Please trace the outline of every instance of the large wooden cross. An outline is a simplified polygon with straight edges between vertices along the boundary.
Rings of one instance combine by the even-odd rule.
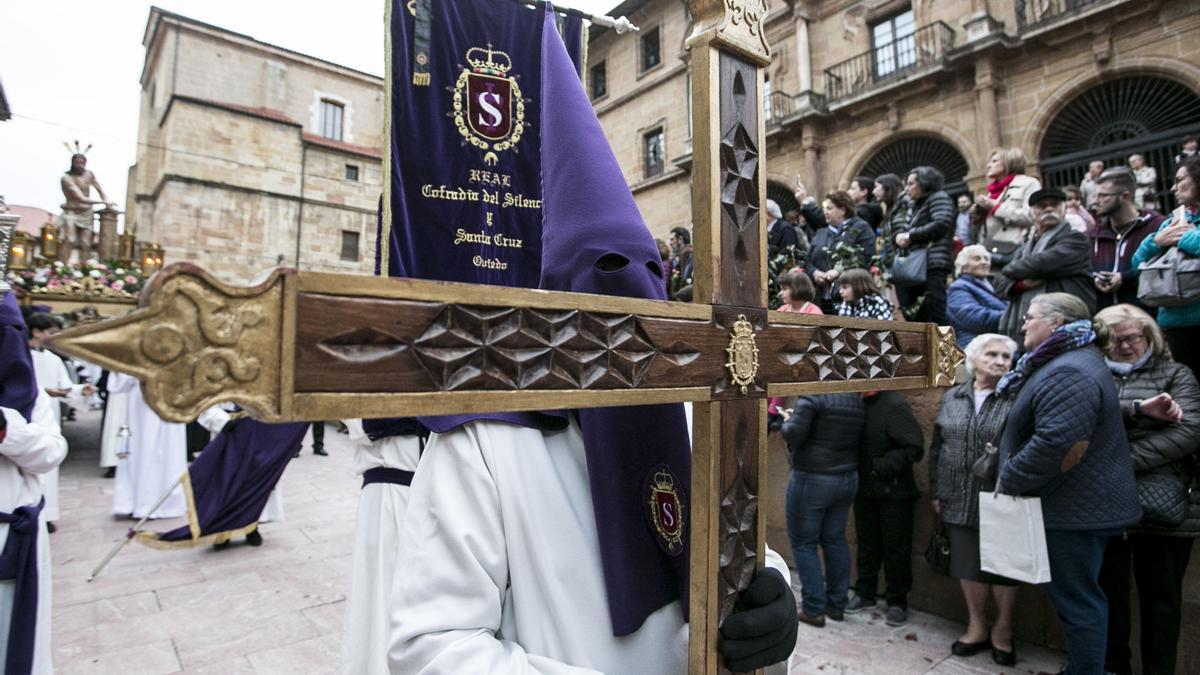
[[[141,308],[128,316],[63,332],[54,343],[62,352],[140,378],[147,402],[166,420],[187,421],[218,402],[236,401],[265,421],[314,420],[694,402],[689,671],[700,675],[724,671],[716,652],[717,628],[764,559],[765,515],[758,508],[759,488],[765,484],[766,396],[948,386],[962,357],[950,329],[933,325],[779,313],[766,310],[762,92],[762,67],[770,62],[762,24],[767,11],[766,0],[691,0],[695,29],[688,41],[692,65],[694,282],[697,303],[689,304],[404,279],[351,276],[280,269],[254,288],[232,288],[184,262],[157,273],[141,296]]]

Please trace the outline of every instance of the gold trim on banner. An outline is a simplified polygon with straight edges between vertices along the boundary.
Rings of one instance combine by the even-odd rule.
[[[389,267],[390,237],[392,218],[392,191],[391,187],[392,163],[392,121],[393,75],[392,71],[393,61],[393,48],[391,36],[393,0],[384,0],[385,4],[385,88],[383,136],[384,146],[382,155],[383,159],[383,167],[382,220],[376,245],[379,252],[380,272],[381,276],[387,276]]]

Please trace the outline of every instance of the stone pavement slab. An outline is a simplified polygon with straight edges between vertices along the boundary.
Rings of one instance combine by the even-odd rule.
[[[84,412],[63,428],[72,447],[60,475],[62,518],[51,540],[54,584],[53,644],[56,672],[131,675],[186,672],[231,675],[245,673],[337,673],[360,480],[351,471],[352,450],[347,438],[328,427],[325,434],[328,457],[313,456],[307,437],[302,455],[291,462],[281,481],[286,519],[261,525],[265,545],[256,549],[239,542],[220,552],[208,547],[163,551],[130,543],[94,582],[86,582],[87,574],[134,522],[111,516],[112,483],[97,469],[99,413]],[[879,613],[851,617],[820,630],[802,625],[791,665],[792,675],[962,673],[1000,673],[986,653],[969,660],[949,657],[949,645],[963,629],[960,624],[914,611],[906,627],[888,628]],[[1057,672],[1062,654],[1018,644],[1022,660],[1010,673]],[[179,520],[150,521],[153,529],[166,531],[183,523]]]

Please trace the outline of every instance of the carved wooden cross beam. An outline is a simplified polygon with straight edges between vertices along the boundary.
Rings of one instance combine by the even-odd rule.
[[[765,183],[761,168],[763,66],[770,62],[762,25],[767,0],[690,0],[694,29],[688,41],[692,70],[694,279],[695,297],[708,304],[686,304],[401,279],[382,279],[280,270],[253,289],[221,285],[192,265],[176,264],[157,274],[143,293],[140,310],[124,318],[61,333],[55,346],[68,354],[141,378],[147,402],[166,420],[191,420],[212,403],[234,400],[269,421],[380,417],[694,402],[689,672],[707,675],[724,670],[716,653],[717,629],[764,558],[765,516],[756,508],[766,444],[766,396],[947,386],[962,358],[950,329],[931,325],[789,314],[766,311]]]

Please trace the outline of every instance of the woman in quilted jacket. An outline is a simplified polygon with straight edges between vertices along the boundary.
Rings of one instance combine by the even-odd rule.
[[[942,519],[951,543],[950,575],[959,579],[969,616],[966,631],[951,646],[952,655],[967,658],[988,649],[997,665],[1012,666],[1018,661],[1013,641],[1013,616],[1017,598],[1017,582],[980,570],[979,491],[987,489],[971,472],[972,466],[983,455],[986,445],[996,441],[1012,404],[1012,399],[995,396],[995,389],[1002,376],[1009,371],[1017,345],[1010,337],[984,332],[965,346],[966,366],[970,379],[945,392],[934,426],[932,442],[929,449],[929,483],[933,509]],[[987,608],[989,597],[993,599],[997,609],[995,623],[989,629]]]
[[[1115,379],[1140,493],[1153,485],[1162,485],[1166,493],[1184,498],[1195,474],[1195,454],[1200,445],[1200,386],[1188,367],[1174,361],[1158,326],[1146,312],[1131,304],[1118,304],[1100,311],[1095,318],[1109,325],[1115,338],[1105,357]],[[1145,515],[1141,526],[1128,534],[1111,538],[1106,547],[1099,581],[1109,599],[1108,637],[1105,670],[1119,675],[1131,673],[1130,577],[1136,581],[1141,620],[1141,672],[1167,675],[1176,672],[1177,647],[1182,615],[1182,588],[1194,538],[1200,531],[1200,503],[1188,507],[1182,523],[1154,519],[1157,510],[1150,499],[1142,499]]]

